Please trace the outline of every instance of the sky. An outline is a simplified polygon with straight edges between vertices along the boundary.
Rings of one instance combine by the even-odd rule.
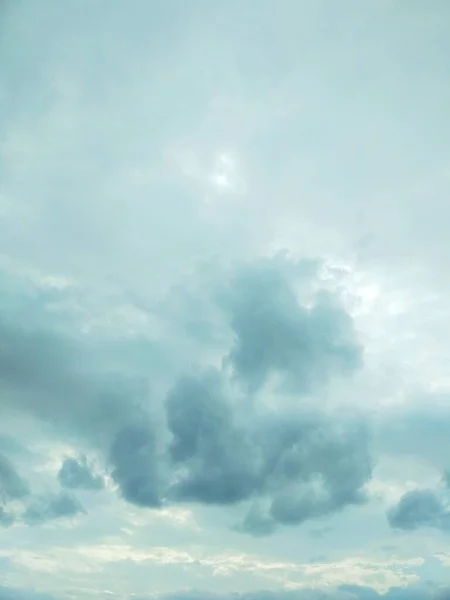
[[[3,0],[0,4],[0,600],[446,600],[450,598],[450,281],[449,273],[450,171],[450,5],[445,0],[243,0]]]

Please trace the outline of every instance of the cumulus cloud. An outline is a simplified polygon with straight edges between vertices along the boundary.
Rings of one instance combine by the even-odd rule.
[[[155,435],[152,426],[145,422],[125,426],[119,431],[113,441],[110,453],[110,460],[113,468],[112,477],[119,486],[122,496],[127,500],[139,506],[155,508],[161,506],[161,493],[158,469],[158,455]]]
[[[247,499],[263,499],[267,505],[267,515],[259,514],[256,508],[252,509],[244,523],[244,529],[253,533],[271,532],[274,523],[295,524],[331,513],[348,505],[364,501],[363,486],[371,477],[372,464],[368,432],[362,424],[330,419],[322,415],[300,414],[285,415],[272,412],[253,411],[250,407],[233,404],[225,398],[218,375],[210,372],[200,377],[180,380],[169,394],[166,403],[169,428],[174,436],[170,450],[175,469],[176,481],[171,491],[177,498],[215,504],[231,504]]]
[[[420,492],[393,510],[391,520],[404,528],[424,521],[442,529],[442,515],[448,512],[444,492],[433,489],[433,475],[449,467],[449,418],[424,419],[428,406],[410,422],[405,419],[410,387],[422,384],[448,391],[449,290],[446,269],[449,212],[448,129],[448,6],[440,1],[431,10],[420,3],[239,0],[151,2],[136,0],[132,8],[119,2],[0,2],[1,176],[0,195],[0,428],[26,439],[32,457],[10,453],[35,493],[51,489],[59,458],[68,451],[98,457],[109,491],[82,500],[94,514],[81,521],[74,540],[87,544],[102,533],[134,540],[138,521],[144,542],[168,535],[171,544],[239,545],[295,561],[325,553],[332,560],[357,548],[376,553],[391,537],[380,503],[335,514],[365,500],[366,488],[387,499],[414,485]],[[371,489],[372,453],[368,428],[333,407],[345,404],[378,415],[395,403],[402,435],[379,441],[380,467]],[[239,530],[261,535],[319,518],[327,523],[333,515],[333,530],[323,541],[283,530],[266,545],[224,530],[233,519]],[[1,532],[7,548],[38,545],[64,544],[63,535],[16,527]],[[97,487],[79,458],[62,466],[59,479],[64,491]],[[160,575],[144,565],[152,589],[195,585],[195,566]],[[72,589],[107,590],[106,572],[67,578],[55,563],[55,588],[70,580]],[[172,528],[169,515],[163,520],[135,507],[186,511],[198,525],[198,532]],[[399,552],[433,553],[420,534],[396,538]],[[206,585],[253,590],[262,582],[249,573],[236,581],[213,579]],[[9,499],[3,513],[21,519],[19,507],[36,501],[29,495]],[[260,260],[283,247],[294,257],[319,257],[319,261]],[[432,564],[417,568],[410,577],[445,578]],[[118,574],[145,592],[151,587],[128,571]],[[27,576],[37,582],[47,565],[34,561]],[[214,284],[198,275],[200,262],[215,270]],[[411,447],[411,465],[399,467],[401,447]],[[169,289],[182,307],[163,310]],[[102,504],[112,488],[133,507],[112,497],[105,512]],[[48,497],[35,512],[56,515]],[[123,582],[113,580],[110,590],[126,596]],[[358,598],[363,590],[338,591]],[[441,542],[438,532],[425,532]]]
[[[58,473],[58,479],[62,487],[73,489],[101,490],[104,486],[104,481],[102,477],[94,474],[86,456],[82,455],[77,458],[69,457],[64,460]]]
[[[276,524],[298,524],[339,510],[364,500],[363,488],[372,475],[368,433],[363,426],[342,418],[326,417],[314,408],[310,415],[295,410],[290,414],[260,409],[255,395],[274,372],[282,379],[277,394],[307,394],[329,382],[332,377],[350,374],[360,366],[362,353],[350,317],[334,298],[315,292],[309,293],[312,304],[307,308],[295,294],[294,284],[310,289],[317,273],[316,262],[293,263],[282,257],[221,271],[220,276],[212,279],[207,295],[216,308],[217,327],[229,328],[232,349],[223,346],[224,369],[198,367],[195,374],[178,375],[163,404],[167,433],[154,420],[151,412],[160,399],[151,399],[140,378],[145,372],[139,369],[130,375],[117,364],[117,356],[102,353],[93,336],[80,336],[68,321],[59,316],[56,322],[44,305],[39,308],[39,318],[22,326],[15,311],[5,308],[2,335],[8,341],[0,357],[0,383],[11,392],[4,401],[11,409],[27,411],[98,448],[103,454],[123,498],[139,506],[156,508],[167,502],[193,502],[222,505],[248,501],[253,505],[241,529],[254,533],[270,532]],[[66,459],[57,475],[62,487],[99,489],[103,481],[91,472],[85,457]],[[36,522],[81,510],[67,494],[28,511],[27,522]],[[229,364],[244,388],[239,393],[227,376]],[[130,347],[128,342],[123,350],[126,356]]]
[[[224,296],[223,304],[229,315],[231,326],[235,334],[235,342],[228,357],[238,377],[253,391],[258,390],[272,373],[277,373],[284,377],[284,392],[288,389],[297,394],[310,392],[315,386],[325,384],[330,376],[351,373],[362,365],[362,349],[358,343],[350,316],[336,303],[336,299],[324,294],[318,294],[311,306],[305,307],[300,304],[291,285],[281,269],[272,264],[265,265],[261,264],[239,272]],[[302,268],[312,268],[306,260]]]
[[[0,501],[6,502],[5,501],[23,498],[29,494],[29,487],[27,482],[22,478],[9,460],[5,456],[0,454]]]
[[[77,515],[85,512],[83,507],[78,499],[66,492],[61,492],[57,494],[51,494],[35,497],[27,508],[22,517],[23,521],[29,525],[39,525],[52,520],[75,517]]]
[[[444,531],[450,531],[450,502],[439,493],[430,489],[414,490],[403,495],[398,504],[389,511],[388,516],[388,520],[392,527],[409,531],[417,529],[420,527],[430,527],[440,529]]]
[[[214,371],[197,378],[185,378],[179,381],[169,394],[166,403],[168,426],[173,435],[173,441],[170,450],[174,464],[181,466],[181,474],[172,490],[176,498],[218,504],[231,504],[249,497],[258,485],[258,465],[248,432],[237,425],[230,405],[222,394],[219,376]]]

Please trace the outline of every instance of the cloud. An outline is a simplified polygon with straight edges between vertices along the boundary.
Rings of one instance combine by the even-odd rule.
[[[57,600],[55,597],[47,594],[43,594],[33,591],[29,591],[22,589],[0,586],[0,600]]]
[[[83,365],[91,354],[91,348],[68,333],[58,330],[55,323],[49,322],[43,324],[33,323],[24,327],[18,322],[11,319],[9,324],[0,324],[0,336],[8,342],[0,357],[0,382],[3,389],[9,392],[4,394],[1,401],[12,410],[25,410],[50,423],[89,434],[89,423],[98,430],[101,426],[100,418],[107,419],[105,412],[107,405],[112,414],[114,410],[114,394],[109,396],[101,388],[101,382],[90,379],[89,374],[83,371]],[[63,396],[68,402],[61,402]]]
[[[93,473],[86,457],[82,455],[77,458],[72,458],[70,457],[65,459],[58,473],[58,479],[62,487],[73,489],[101,490],[104,486],[104,481],[102,477]]]
[[[228,600],[232,598],[236,600],[447,600],[450,596],[450,588],[434,586],[411,586],[403,588],[392,588],[385,594],[378,593],[374,588],[346,585],[337,588],[319,589],[310,589],[306,588],[295,590],[260,591],[247,593],[223,594],[215,594],[201,591],[183,592],[167,595],[163,600]]]
[[[256,534],[271,532],[275,523],[291,525],[328,514],[364,500],[363,487],[371,477],[372,465],[368,432],[363,424],[312,414],[281,414],[274,412],[253,411],[249,405],[234,404],[225,398],[218,373],[208,372],[195,378],[182,378],[168,395],[166,403],[168,425],[173,437],[170,450],[175,470],[176,481],[171,492],[177,499],[214,504],[232,504],[247,499],[262,500],[267,508],[266,515],[254,506],[244,522],[243,529]]]
[[[397,506],[393,507],[388,514],[388,520],[392,527],[409,531],[415,530],[420,527],[432,527],[446,531],[450,530],[450,509],[449,502],[439,496],[437,492],[429,489],[415,490],[408,492],[402,496]]]
[[[66,518],[70,518],[85,512],[83,507],[79,501],[73,496],[64,491],[57,494],[50,494],[33,498],[32,502],[28,507],[22,517],[23,521],[28,525],[39,525],[49,521]]]
[[[0,500],[6,501],[10,500],[21,499],[29,494],[29,487],[27,483],[18,473],[10,461],[5,456],[0,454]]]
[[[372,464],[368,432],[362,424],[335,415],[323,416],[317,408],[307,414],[299,410],[264,410],[255,397],[273,372],[282,378],[277,394],[307,394],[329,383],[332,377],[350,374],[361,365],[362,352],[351,319],[334,298],[313,291],[317,269],[316,261],[293,262],[282,256],[217,271],[212,278],[202,282],[202,301],[215,306],[216,327],[229,330],[232,347],[225,345],[220,349],[226,360],[223,368],[203,368],[201,362],[186,375],[168,372],[175,379],[163,404],[162,422],[156,419],[161,398],[149,398],[148,386],[142,384],[144,369],[129,359],[132,340],[121,345],[117,339],[111,353],[93,334],[81,335],[70,319],[59,312],[56,318],[38,293],[37,308],[28,312],[26,327],[13,307],[30,304],[18,293],[19,301],[3,308],[3,336],[10,341],[0,356],[0,384],[11,392],[3,400],[11,410],[22,410],[54,425],[54,435],[61,430],[101,451],[122,497],[137,506],[157,508],[168,502],[196,502],[202,504],[228,505],[249,501],[252,506],[240,529],[257,534],[272,531],[276,524],[294,525],[332,513],[364,500],[363,488],[371,476]],[[66,459],[57,477],[65,488],[98,488],[100,483],[83,457]],[[76,513],[80,508],[68,495],[29,509],[27,522],[56,518],[60,510]],[[312,299],[309,309],[301,305],[294,290],[295,285]],[[66,305],[73,297],[73,289],[50,293]],[[229,377],[229,364],[243,387],[240,391]]]
[[[172,490],[172,495],[181,500],[192,500],[212,504],[232,504],[248,498],[258,485],[258,466],[254,452],[251,447],[248,432],[235,425],[232,409],[222,394],[220,376],[213,371],[197,378],[182,378],[168,394],[166,404],[168,427],[174,437],[170,449],[174,465],[181,467],[181,474]]]
[[[450,588],[434,586],[412,586],[404,588],[392,588],[385,594],[377,593],[373,588],[354,586],[343,586],[326,590],[320,589],[303,589],[288,591],[284,590],[272,591],[262,591],[244,593],[220,594],[198,590],[148,596],[132,594],[135,600],[148,600],[156,598],[160,600],[448,600],[450,596]],[[56,600],[55,596],[13,588],[0,587],[0,600]]]
[[[229,314],[230,324],[235,334],[235,342],[228,358],[238,377],[253,391],[258,391],[272,373],[280,374],[284,379],[284,390],[289,389],[294,393],[308,393],[318,386],[323,386],[332,375],[350,374],[362,365],[362,349],[357,341],[351,318],[339,305],[334,298],[323,293],[317,295],[312,306],[306,307],[300,304],[284,272],[275,264],[268,263],[244,269],[235,276],[224,298],[223,305]],[[311,270],[313,265],[305,261],[299,263],[300,268]]]
[[[14,516],[6,512],[4,508],[0,506],[0,526],[4,527],[8,527],[12,525],[14,521]]]
[[[63,524],[42,531],[19,527],[1,532],[6,546],[40,548],[106,536],[148,543],[175,546],[204,544],[203,552],[232,545],[298,561],[324,553],[333,561],[357,548],[376,553],[394,535],[386,525],[382,502],[409,489],[429,490],[444,502],[429,480],[449,466],[448,420],[418,418],[415,428],[404,418],[411,384],[448,388],[449,280],[443,265],[449,257],[448,96],[448,6],[443,1],[424,8],[420,3],[239,0],[151,2],[120,3],[0,2],[0,130],[0,238],[0,312],[0,428],[24,438],[33,456],[7,454],[36,492],[50,490],[65,451],[97,457],[108,483],[105,493],[79,495],[89,512],[69,541]],[[374,463],[368,429],[335,407],[345,405],[377,416],[394,403],[413,457],[407,468],[399,467],[400,439],[390,455],[380,442],[382,469],[373,487],[367,486]],[[129,577],[123,564],[122,580],[84,573],[76,582],[55,567],[52,587],[124,591],[125,582],[152,591],[200,583],[188,568],[141,575],[151,583]],[[260,261],[276,248],[288,248],[289,254],[349,265],[348,277],[330,277],[326,289],[339,288],[343,302],[322,291],[314,270],[296,274],[280,261]],[[137,507],[170,510],[189,502],[200,531],[179,531]],[[396,537],[399,552],[427,553],[445,541],[437,530]],[[177,320],[153,309],[165,302],[169,290],[190,288],[199,296]],[[312,520],[317,528],[332,521],[334,531],[323,540],[304,538],[290,527]],[[249,589],[262,584],[249,576],[232,581],[200,580],[207,587]],[[244,539],[226,530],[232,520],[243,530],[264,536],[278,529],[270,541]],[[217,271],[214,283],[197,282],[200,261]],[[355,510],[345,508],[364,501],[366,489],[383,497]],[[73,464],[67,490],[84,478]],[[417,576],[441,578],[429,564]],[[5,279],[8,268],[19,281],[15,290]],[[8,513],[31,498],[26,496],[4,510]]]
[[[114,480],[119,486],[122,496],[130,502],[139,506],[156,508],[161,506],[161,494],[158,470],[158,458],[155,434],[152,427],[145,420],[141,423],[124,426],[117,434],[113,442],[110,453],[110,461],[113,467],[112,476]]]

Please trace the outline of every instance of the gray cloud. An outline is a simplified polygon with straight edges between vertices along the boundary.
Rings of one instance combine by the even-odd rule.
[[[290,390],[296,393],[308,393],[316,386],[325,384],[331,376],[351,373],[362,365],[362,349],[357,342],[351,318],[337,303],[335,299],[323,293],[316,296],[313,306],[308,308],[300,305],[285,273],[275,264],[267,263],[243,270],[235,278],[223,298],[223,305],[229,314],[231,326],[235,334],[235,343],[228,357],[237,375],[252,390],[258,390],[272,373],[280,373],[284,378],[284,390]],[[300,266],[311,269],[311,265],[305,261]]]
[[[248,431],[236,425],[231,408],[222,394],[220,378],[217,373],[209,372],[202,377],[181,379],[169,394],[166,403],[168,426],[173,435],[173,441],[170,450],[175,467],[180,466],[185,475],[180,475],[171,493],[177,498],[216,504],[231,504],[249,497],[259,484],[258,459],[252,446]]]
[[[100,373],[91,374],[86,364],[92,356],[92,349],[87,345],[68,332],[52,330],[52,322],[47,324],[48,330],[42,331],[42,325],[21,327],[20,323],[12,322],[7,325],[0,323],[0,337],[7,341],[0,354],[0,381],[5,393],[1,400],[12,410],[25,410],[51,423],[90,436],[94,431],[97,435],[113,421],[119,409],[118,387]]]
[[[450,214],[447,137],[442,130],[450,127],[447,77],[448,35],[445,2],[432,9],[389,2],[362,3],[288,2],[137,2],[136,8],[100,0],[86,12],[80,4],[8,2],[1,25],[2,122],[0,224],[2,251],[23,266],[75,277],[79,284],[133,291],[151,304],[167,284],[195,268],[196,259],[248,257],[281,243],[291,244],[291,252],[325,256],[351,265],[347,284],[361,296],[357,312],[367,343],[368,370],[349,391],[349,398],[376,412],[412,381],[432,380],[434,388],[446,384],[446,346],[422,338],[419,320],[428,323],[435,312],[444,339],[447,316],[447,218]],[[251,505],[245,528],[271,531],[274,522],[295,523],[360,501],[367,471],[367,434],[344,423],[342,436],[330,417],[313,419],[292,410],[293,441],[285,441],[274,425],[283,415],[250,411],[228,390],[221,391],[227,412],[214,430],[226,442],[248,452],[242,472],[251,474],[249,488],[242,487],[240,466],[228,467],[234,449],[214,446],[204,431],[189,434],[174,424],[174,450],[166,448],[166,431],[147,414],[180,377],[179,365],[151,396],[141,412],[133,403],[142,397],[134,382],[126,382],[124,345],[108,330],[104,355],[91,347],[96,331],[84,326],[82,336],[70,334],[46,320],[23,324],[21,316],[6,326],[13,336],[17,324],[44,360],[24,360],[23,370],[16,347],[0,383],[0,410],[26,410],[55,426],[44,431],[83,451],[102,453],[122,496],[146,506],[187,497],[199,502],[244,502]],[[231,371],[253,398],[270,382],[291,393],[290,406],[301,393],[320,412],[318,389],[333,377],[353,372],[362,354],[343,319],[339,330],[323,325],[336,302],[320,299],[294,303],[270,297],[262,315],[251,309],[250,295],[237,284],[231,291],[248,299],[223,305],[235,338],[232,347],[219,348],[223,339],[201,311],[187,321],[203,344],[205,361],[181,343],[173,326],[171,345],[186,356],[185,362],[207,367],[227,354]],[[359,511],[339,551],[343,554],[361,546],[359,518],[370,523],[366,546],[373,549],[386,532],[364,511]],[[437,455],[446,460],[439,440],[450,437],[442,424],[439,437],[430,429]],[[219,473],[212,473],[204,447],[217,454]],[[304,544],[283,550],[289,558],[301,559]],[[256,574],[237,575],[245,589],[254,584]],[[151,322],[153,335],[166,337],[165,324]],[[216,171],[223,153],[234,172]],[[265,399],[281,411],[283,403],[274,393]],[[338,461],[336,482],[324,463]],[[336,401],[346,399],[346,387],[338,387]],[[57,351],[46,354],[46,333]],[[108,328],[117,321],[104,310]],[[426,299],[444,292],[437,304]],[[79,536],[99,536],[96,528]],[[422,464],[411,469],[420,479]],[[31,339],[42,328],[39,344]],[[334,404],[332,389],[323,393]],[[255,327],[258,342],[247,332]],[[113,361],[111,343],[119,349]],[[410,429],[411,446],[418,441]],[[147,370],[151,381],[157,368]],[[109,513],[102,516],[105,529]]]
[[[372,468],[372,460],[370,454],[370,438],[364,425],[318,416],[302,417],[298,415],[278,417],[270,414],[267,424],[258,431],[256,437],[264,454],[263,485],[264,496],[271,498],[268,511],[260,513],[259,525],[264,524],[267,528],[267,519],[287,525],[294,525],[335,512],[349,505],[364,502],[363,486],[371,478]],[[244,526],[248,531],[253,532],[251,521],[246,520]]]
[[[69,317],[54,317],[41,297],[34,313],[23,299],[25,322],[13,307],[22,305],[16,301],[4,306],[0,334],[7,341],[0,354],[0,384],[9,392],[2,401],[12,410],[24,410],[54,425],[55,436],[62,429],[76,442],[80,438],[103,452],[122,497],[139,506],[155,508],[166,502],[188,501],[220,505],[249,501],[251,508],[240,528],[254,534],[270,533],[276,524],[292,525],[326,515],[364,500],[363,487],[372,475],[368,433],[362,425],[343,419],[295,411],[291,414],[257,409],[255,399],[233,398],[226,370],[198,370],[199,375],[178,376],[164,403],[166,425],[154,422],[151,413],[160,400],[149,400],[148,387],[142,384],[145,365],[129,369],[130,341],[125,344],[122,355],[115,344],[113,353],[96,341],[95,336],[80,335]],[[306,309],[298,302],[291,281],[305,291],[311,288],[318,264],[310,260],[293,263],[281,256],[213,277],[205,297],[216,307],[217,328],[228,328],[234,339],[233,346],[221,349],[246,391],[257,392],[272,373],[278,373],[283,381],[278,393],[309,394],[335,376],[350,374],[361,364],[362,353],[349,315],[330,297],[314,293],[312,308]],[[64,488],[97,488],[101,481],[91,473],[85,459],[66,459],[57,477]],[[46,500],[42,506],[30,508],[26,518],[31,523],[80,510],[71,496],[61,496],[56,505]],[[68,302],[71,293],[61,291],[58,296]]]
[[[372,462],[370,455],[368,432],[361,424],[329,419],[319,415],[281,415],[275,412],[262,413],[254,412],[249,406],[237,407],[224,398],[219,376],[212,371],[201,376],[182,379],[169,394],[166,403],[169,428],[174,437],[170,449],[177,480],[170,492],[178,499],[215,504],[231,504],[247,499],[261,499],[268,510],[260,510],[256,505],[251,509],[242,528],[254,534],[270,533],[275,523],[296,524],[334,512],[348,505],[364,501],[363,486],[371,478]]]
[[[73,496],[64,491],[57,494],[51,494],[43,496],[35,497],[32,502],[28,507],[22,517],[23,521],[29,525],[39,525],[51,520],[74,517],[79,514],[85,512],[83,507],[79,501]]]
[[[6,457],[0,454],[0,500],[4,501],[18,499],[22,498],[29,494],[29,487],[26,481],[21,477],[12,464]]]
[[[389,511],[388,518],[390,525],[395,528],[411,531],[421,527],[432,527],[447,531],[450,531],[450,510],[449,503],[432,490],[425,489],[423,490],[414,490],[407,493],[401,498],[398,504]]]
[[[104,481],[102,477],[93,473],[91,467],[88,462],[86,456],[81,455],[77,458],[66,458],[63,463],[58,473],[58,479],[62,487],[73,489],[80,489],[99,490],[104,487]]]
[[[112,475],[115,482],[119,485],[122,496],[128,501],[140,506],[157,508],[161,505],[161,493],[158,468],[158,458],[156,437],[152,427],[144,419],[142,423],[125,425],[117,434],[113,442],[110,453],[110,460],[113,468]]]
[[[82,438],[103,448],[107,447],[112,437],[134,412],[142,394],[142,384],[136,369],[130,368],[128,357],[132,349],[127,342],[118,350],[117,338],[112,338],[107,346],[101,336],[80,333],[84,303],[90,304],[79,290],[66,289],[62,290],[49,289],[28,282],[24,290],[19,277],[0,277],[0,283],[4,293],[0,299],[0,338],[3,342],[0,348],[0,386],[3,391],[0,397],[0,405],[9,411],[25,411],[51,424],[59,431],[64,428],[64,433],[76,438]],[[145,345],[138,340],[136,344],[141,355],[145,353]]]

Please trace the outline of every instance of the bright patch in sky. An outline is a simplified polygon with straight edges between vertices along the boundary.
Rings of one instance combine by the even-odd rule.
[[[446,600],[450,598],[450,282],[449,277],[450,165],[450,6],[445,2],[333,0],[132,0],[123,3],[106,0],[6,0],[0,6],[0,600]]]

